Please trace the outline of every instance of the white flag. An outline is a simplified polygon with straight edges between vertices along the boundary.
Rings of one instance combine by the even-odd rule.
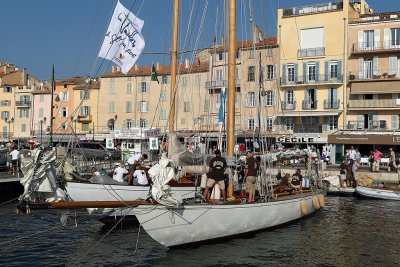
[[[98,56],[112,61],[121,68],[122,73],[126,74],[133,66],[142,52],[145,46],[145,42],[141,33],[144,21],[135,16],[118,1],[101,48]]]

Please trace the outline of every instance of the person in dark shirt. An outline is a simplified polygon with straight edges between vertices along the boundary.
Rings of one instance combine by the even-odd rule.
[[[300,189],[300,192],[302,189],[302,183],[303,177],[301,173],[301,170],[299,169],[297,169],[295,173],[292,176],[291,184],[293,188]]]
[[[214,152],[215,156],[210,162],[209,166],[210,170],[210,177],[207,182],[206,188],[203,195],[205,199],[208,199],[209,192],[211,187],[213,187],[216,182],[219,186],[222,192],[223,199],[225,202],[226,198],[225,184],[224,180],[225,176],[224,174],[227,166],[226,160],[221,156],[221,151],[217,149]]]
[[[255,198],[256,183],[257,171],[256,161],[252,154],[253,153],[249,151],[246,156],[247,160],[247,163],[245,171],[246,183],[246,190],[249,194],[248,203],[250,203],[254,202]]]

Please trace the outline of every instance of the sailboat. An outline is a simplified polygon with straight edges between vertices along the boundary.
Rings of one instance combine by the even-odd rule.
[[[311,214],[324,206],[324,196],[317,190],[310,190],[295,194],[286,193],[255,203],[244,203],[239,199],[228,201],[217,205],[206,203],[193,203],[176,200],[165,204],[153,196],[154,200],[161,204],[156,206],[138,205],[133,211],[144,230],[155,240],[166,247],[178,246],[228,237],[261,230],[294,221]],[[234,107],[235,77],[236,29],[236,0],[231,0],[229,12],[230,31],[229,40],[229,69],[228,106],[227,157],[234,158],[234,128],[235,124]],[[168,178],[155,176],[152,180],[162,185]],[[164,194],[169,195],[168,190],[163,190]]]

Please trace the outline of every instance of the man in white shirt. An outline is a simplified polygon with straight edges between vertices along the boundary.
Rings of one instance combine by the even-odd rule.
[[[351,148],[349,152],[349,159],[355,161],[356,161],[356,152],[353,146],[351,146]]]
[[[148,158],[147,154],[141,154],[143,155],[137,154],[135,154],[131,156],[127,161],[129,169],[129,170],[132,174],[136,170],[136,166],[140,164],[145,160]]]
[[[12,162],[12,168],[11,166],[12,174],[12,175],[16,175],[15,174],[17,171],[18,160],[19,152],[15,147],[10,153]]]
[[[145,171],[143,170],[137,169],[139,170],[135,170],[135,172],[133,174],[133,185],[137,185],[144,186],[148,184],[148,182]]]
[[[120,163],[116,163],[115,165],[116,167],[113,174],[113,179],[120,183],[124,182],[124,175],[128,173],[128,171],[124,168],[120,166]]]

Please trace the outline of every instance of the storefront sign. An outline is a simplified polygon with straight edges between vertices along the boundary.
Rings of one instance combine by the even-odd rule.
[[[159,144],[158,138],[156,137],[150,137],[149,140],[149,149],[152,150],[158,150],[159,148],[158,144]]]
[[[381,134],[383,135],[329,135],[328,138],[328,143],[333,144],[369,144],[390,145],[400,145],[400,136],[386,135]]]
[[[145,138],[145,132],[143,129],[139,128],[132,128],[128,129],[114,130],[114,137],[117,139],[138,139]]]
[[[286,137],[278,137],[276,138],[276,142],[281,143],[316,143],[317,139],[316,137],[301,137],[293,136],[290,136]]]
[[[113,138],[106,138],[106,148],[109,149],[114,149],[114,145]]]
[[[162,135],[161,130],[160,128],[153,128],[155,129],[150,129],[145,131],[146,138],[147,137],[157,137]]]

